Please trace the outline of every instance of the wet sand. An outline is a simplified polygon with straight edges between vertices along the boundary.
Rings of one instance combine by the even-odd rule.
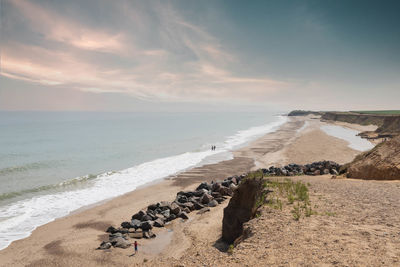
[[[209,244],[214,248],[216,253],[221,253],[219,257],[226,257],[226,253],[219,252],[215,243],[220,236],[223,207],[227,205],[227,201],[207,213],[200,215],[190,212],[188,221],[176,220],[166,227],[155,231],[157,238],[150,240],[139,239],[139,254],[129,258],[134,249],[112,249],[108,251],[95,250],[102,240],[106,240],[107,235],[104,231],[110,225],[118,226],[121,222],[129,220],[134,213],[152,203],[164,200],[172,201],[178,191],[196,188],[197,184],[203,181],[221,180],[231,175],[240,174],[259,167],[267,167],[272,164],[283,165],[290,162],[303,163],[324,159],[335,160],[342,163],[346,160],[351,159],[359,152],[350,149],[345,141],[327,135],[318,129],[319,121],[310,118],[298,117],[291,119],[275,132],[266,135],[251,143],[246,147],[234,152],[234,159],[192,169],[152,185],[146,186],[97,206],[80,211],[37,228],[30,237],[13,242],[10,246],[0,252],[0,266],[107,266],[114,265],[125,266],[142,265],[145,261],[147,265],[171,265],[175,260],[184,259],[193,248]],[[306,119],[309,122],[307,128],[301,131]],[[202,263],[196,261],[196,266]]]

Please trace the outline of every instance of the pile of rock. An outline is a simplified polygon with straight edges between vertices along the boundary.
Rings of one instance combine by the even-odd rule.
[[[224,201],[228,196],[232,196],[239,183],[246,175],[229,177],[221,182],[202,183],[193,191],[182,191],[178,192],[175,200],[171,202],[163,201],[150,205],[145,209],[141,210],[133,215],[130,221],[121,222],[121,227],[117,228],[111,226],[105,231],[109,233],[109,241],[103,241],[97,249],[108,249],[112,247],[126,248],[130,246],[129,237],[134,238],[153,238],[156,236],[152,231],[153,227],[163,227],[169,222],[178,218],[186,220],[190,212],[197,210],[199,214],[209,211],[211,207],[215,207]]]
[[[335,162],[331,161],[321,161],[308,164],[304,165],[294,164],[290,164],[283,167],[279,168],[273,166],[267,169],[262,169],[264,175],[269,176],[285,176],[308,175],[320,175],[327,174],[338,175],[341,165]]]

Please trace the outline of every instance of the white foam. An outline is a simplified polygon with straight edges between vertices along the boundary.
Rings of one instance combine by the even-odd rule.
[[[320,127],[322,130],[329,135],[339,138],[348,142],[349,144],[348,146],[353,149],[360,151],[366,151],[371,149],[375,146],[371,142],[356,135],[361,132],[359,132],[359,131],[335,125],[325,125]]]
[[[4,249],[13,241],[27,237],[37,227],[52,221],[57,218],[68,215],[69,213],[82,207],[96,203],[106,199],[113,198],[134,190],[139,186],[168,176],[182,171],[194,166],[207,163],[216,162],[232,158],[231,150],[240,146],[260,136],[276,129],[286,121],[287,117],[280,116],[277,121],[269,124],[240,131],[235,135],[227,138],[225,142],[217,147],[216,152],[211,150],[196,152],[188,152],[180,155],[159,159],[141,164],[115,173],[105,173],[92,180],[92,186],[82,189],[71,191],[66,191],[54,194],[41,195],[28,199],[19,201],[0,208],[0,249]]]

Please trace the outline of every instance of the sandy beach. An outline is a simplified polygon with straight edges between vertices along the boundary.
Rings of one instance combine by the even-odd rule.
[[[324,209],[333,210],[339,215],[333,218],[321,216],[310,217],[312,226],[306,222],[296,225],[291,222],[288,214],[284,212],[275,217],[274,211],[264,211],[258,220],[263,220],[273,225],[252,239],[261,239],[253,244],[248,240],[240,245],[232,256],[220,251],[218,240],[221,234],[222,213],[227,201],[207,213],[199,215],[194,212],[189,214],[190,219],[186,221],[176,220],[164,228],[156,230],[157,238],[148,240],[139,239],[139,253],[132,257],[133,249],[113,249],[109,251],[94,250],[107,236],[105,229],[111,225],[118,226],[123,221],[127,221],[134,213],[152,203],[164,200],[173,200],[178,191],[195,188],[202,181],[221,180],[231,175],[244,173],[250,170],[273,165],[280,166],[290,163],[302,164],[320,160],[331,160],[341,163],[349,162],[360,152],[349,148],[346,141],[328,135],[319,128],[325,123],[311,117],[294,117],[274,132],[266,135],[234,152],[234,159],[191,169],[177,175],[141,188],[93,207],[87,208],[39,227],[27,238],[13,242],[8,248],[0,251],[0,266],[109,266],[113,265],[126,266],[138,265],[161,266],[195,266],[200,265],[213,266],[224,265],[253,266],[261,261],[266,264],[291,266],[300,265],[331,265],[344,248],[348,261],[338,260],[338,266],[353,265],[361,265],[365,262],[358,258],[357,253],[374,253],[384,241],[391,240],[387,252],[379,254],[379,259],[385,257],[391,258],[385,263],[397,263],[400,258],[399,251],[394,249],[400,245],[391,237],[399,234],[398,208],[394,211],[400,200],[392,199],[394,194],[400,195],[400,183],[355,181],[347,179],[332,180],[325,176],[296,178],[310,182],[312,191],[312,203],[324,204]],[[326,242],[335,242],[342,245],[340,249],[336,246],[325,246],[324,254],[316,255],[305,247],[307,258],[300,254],[286,251],[286,247],[294,245],[300,249],[304,242],[310,242],[315,249],[326,241],[322,235],[328,231],[329,236]],[[293,233],[274,244],[271,232],[275,228]],[[371,246],[367,241],[371,237],[371,219],[375,226],[381,224],[379,235],[373,236],[374,241]],[[294,237],[294,233],[301,234],[302,229],[307,232],[311,226],[313,229],[291,245],[287,241]],[[361,206],[367,193],[374,197],[374,204]],[[361,211],[366,220],[352,220]],[[256,257],[250,257],[250,253],[258,250],[263,252]],[[354,126],[359,131],[367,130],[372,127]],[[367,262],[373,264],[378,263],[375,259],[366,258]],[[388,202],[390,208],[377,211],[380,205],[387,207]],[[368,218],[367,208],[371,213],[375,219]],[[379,198],[385,191],[391,196]],[[383,189],[378,195],[375,185]],[[355,234],[360,242],[351,240]],[[349,227],[355,225],[357,230],[351,231]],[[334,232],[340,227],[344,227],[343,231]],[[351,199],[351,205],[347,205],[349,195]],[[378,220],[377,216],[381,217],[385,224]],[[342,238],[335,241],[339,234]],[[364,185],[369,191],[364,192]],[[285,254],[280,257],[278,252]],[[365,245],[370,249],[364,250]],[[258,247],[261,243],[264,247]]]

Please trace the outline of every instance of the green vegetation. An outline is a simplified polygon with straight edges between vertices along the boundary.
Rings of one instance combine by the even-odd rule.
[[[287,178],[283,180],[267,180],[264,185],[265,189],[266,188],[272,189],[273,191],[268,199],[267,204],[272,208],[282,210],[283,208],[283,203],[282,199],[287,199],[287,205],[293,205],[293,209],[291,211],[293,217],[297,222],[303,215],[307,217],[317,213],[312,210],[309,198],[309,191],[307,185],[301,181],[295,182]]]
[[[229,246],[229,247],[227,251],[228,254],[232,255],[234,250],[234,245],[232,244],[230,245]]]
[[[374,111],[352,111],[350,112],[362,114],[366,114],[383,115],[400,115],[400,110],[376,110]]]

